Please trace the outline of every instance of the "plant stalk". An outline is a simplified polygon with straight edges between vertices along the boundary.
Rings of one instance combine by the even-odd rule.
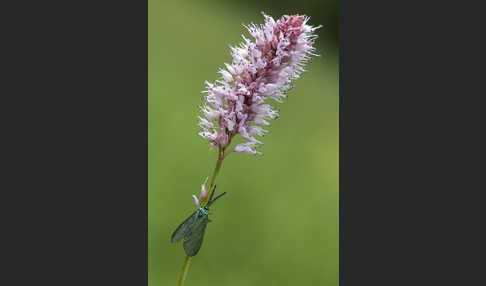
[[[224,150],[220,148],[219,151],[218,158],[213,174],[211,179],[209,188],[209,192],[206,197],[202,205],[206,206],[208,202],[211,195],[214,190],[215,181],[217,176],[219,173],[222,163],[224,159]]]
[[[186,258],[182,268],[182,272],[180,278],[178,286],[183,286],[185,279],[186,278],[189,266],[191,257],[190,256],[186,256]]]
[[[214,188],[215,181],[221,167],[222,163],[224,159],[227,154],[224,153],[225,149],[220,147],[219,149],[218,158],[212,177],[210,183],[209,192],[206,197],[202,205],[207,205],[209,198],[214,190],[213,186]],[[183,286],[189,267],[191,258],[190,256],[186,256],[186,258],[182,268],[182,272],[179,281],[179,286]]]

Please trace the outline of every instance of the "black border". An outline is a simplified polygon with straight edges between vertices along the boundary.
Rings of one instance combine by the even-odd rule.
[[[479,24],[481,9],[471,7],[471,3],[463,5],[441,2],[340,1],[340,224],[340,285],[483,285],[485,280],[479,265],[483,265],[484,234],[478,234],[485,228],[477,210],[484,210],[480,196],[485,188],[483,176],[479,175],[484,161],[484,139],[480,130],[484,130],[484,119],[479,120],[479,114],[484,114],[484,104],[478,103],[485,93],[483,81],[477,79],[483,74],[484,44],[480,43],[478,37],[484,26]]]
[[[6,167],[2,190],[9,197],[3,199],[6,222],[1,234],[7,239],[2,256],[5,265],[2,285],[46,284],[51,285],[147,285],[147,167],[147,111],[148,91],[147,80],[148,32],[147,28],[148,10],[147,1],[115,2],[92,1],[48,3],[11,3],[2,11],[12,17],[5,19],[9,25],[1,44],[8,49],[3,67],[9,73],[2,86],[11,91],[2,93],[5,121],[9,127],[3,129],[2,139],[8,146],[3,161]]]

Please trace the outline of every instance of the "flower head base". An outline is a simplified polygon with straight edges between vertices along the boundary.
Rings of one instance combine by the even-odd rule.
[[[306,24],[310,18],[302,15],[285,15],[276,21],[271,17],[263,13],[266,22],[262,25],[252,24],[246,27],[255,41],[251,41],[243,36],[243,41],[238,47],[230,47],[233,60],[231,64],[224,63],[226,68],[219,71],[222,78],[212,83],[206,82],[207,89],[203,92],[208,94],[204,97],[205,103],[201,108],[205,118],[199,115],[200,135],[210,142],[212,146],[218,146],[224,149],[236,134],[241,134],[246,142],[239,144],[234,148],[234,152],[244,152],[250,154],[262,154],[255,149],[263,143],[257,140],[254,136],[263,136],[267,131],[260,127],[270,125],[269,119],[278,119],[278,112],[270,105],[265,103],[265,99],[270,98],[278,102],[282,102],[282,98],[286,98],[285,92],[293,87],[292,80],[299,78],[304,69],[304,64],[310,60],[310,55],[315,55],[313,45],[317,35],[313,32],[322,26],[313,27]]]

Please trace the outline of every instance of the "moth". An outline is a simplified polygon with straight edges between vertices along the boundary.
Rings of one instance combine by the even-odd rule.
[[[218,199],[222,196],[226,194],[226,191],[216,197],[213,201],[212,198],[215,192],[216,186],[215,185],[208,202],[205,207],[201,207],[194,212],[185,220],[179,225],[172,235],[171,240],[172,243],[178,242],[184,238],[183,247],[187,256],[194,256],[197,254],[201,247],[207,223],[211,221],[208,217],[209,211],[209,207]]]

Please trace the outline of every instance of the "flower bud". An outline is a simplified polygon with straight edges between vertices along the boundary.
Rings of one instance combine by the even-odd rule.
[[[205,201],[205,200],[207,196],[207,192],[205,186],[205,182],[203,185],[202,183],[201,189],[201,193],[199,198],[201,202]]]
[[[193,193],[192,198],[197,208],[198,206],[199,208],[199,201],[197,197],[196,198],[196,194],[195,196]]]

